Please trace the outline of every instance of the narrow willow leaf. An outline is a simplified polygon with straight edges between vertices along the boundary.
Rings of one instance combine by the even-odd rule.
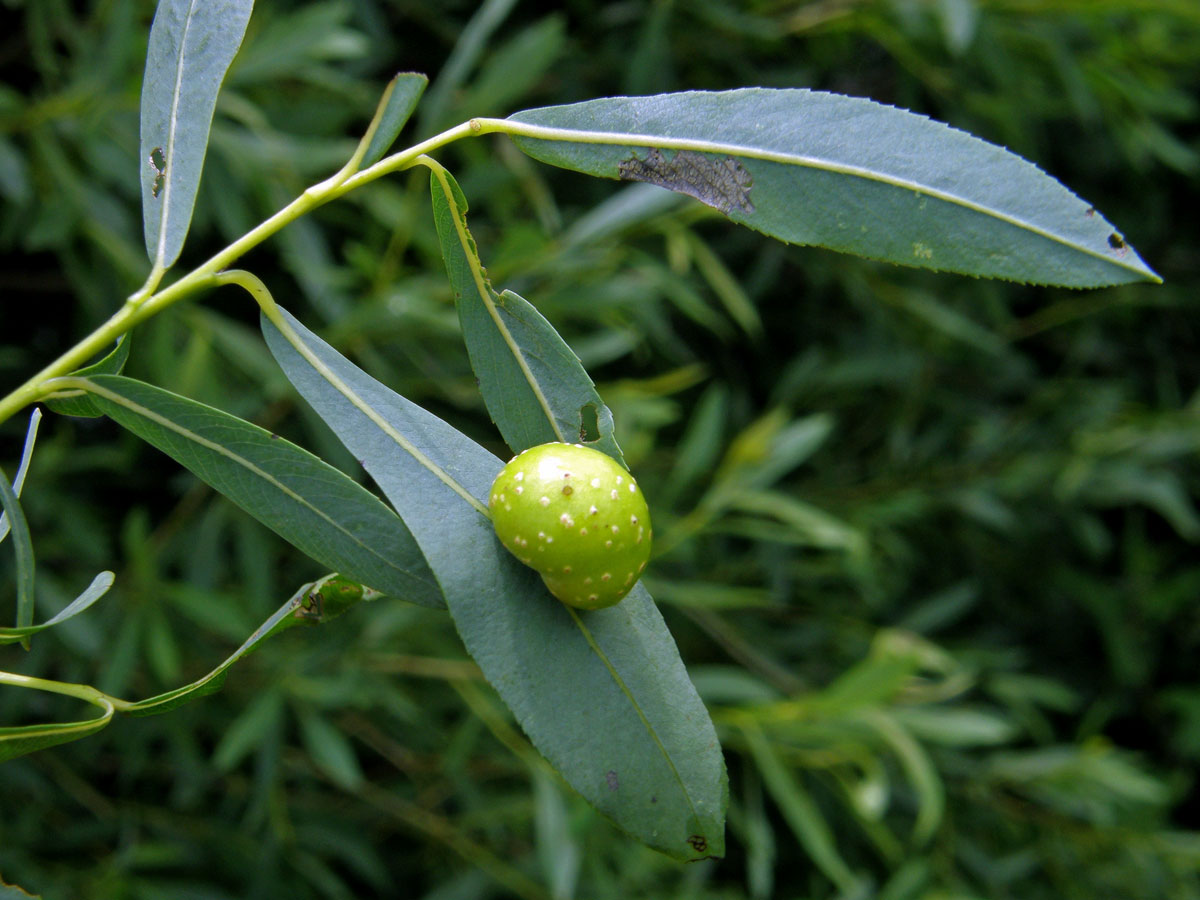
[[[649,595],[639,586],[618,606],[583,614],[569,609],[548,594],[537,574],[510,556],[495,538],[484,501],[502,462],[455,429],[376,382],[283,311],[262,319],[268,345],[290,380],[368,470],[413,531],[445,593],[447,604],[467,648],[536,746],[580,794],[637,839],[680,859],[722,855],[727,784],[716,732],[684,669],[673,641]]]
[[[918,741],[888,712],[876,708],[859,711],[852,716],[873,729],[893,750],[914,790],[918,801],[918,809],[913,828],[913,838],[916,843],[923,844],[931,838],[942,821],[945,809],[945,791],[941,778],[933,761]]]
[[[86,737],[104,728],[112,719],[114,707],[108,699],[96,691],[96,696],[88,700],[101,709],[100,714],[92,718],[69,722],[0,727],[0,763],[46,748]],[[40,683],[20,685],[21,677],[4,673],[3,685],[14,685],[42,689]],[[39,680],[29,679],[33,683]]]
[[[785,767],[775,750],[759,732],[748,729],[744,734],[756,766],[766,787],[801,845],[817,866],[837,887],[843,896],[859,895],[861,888],[860,879],[854,874],[838,851],[834,835],[816,804],[793,774]]]
[[[203,166],[213,114],[221,84],[241,44],[253,6],[253,0],[160,0],[150,32],[141,98],[140,139],[141,178],[145,242],[149,256],[156,268],[167,268],[178,258],[189,226]]]
[[[514,453],[546,442],[586,443],[624,463],[613,433],[613,416],[599,396],[582,363],[547,320],[528,302],[510,290],[498,295],[491,286],[466,223],[467,202],[455,179],[437,164],[431,165],[431,191],[436,225],[470,359],[489,413]]]
[[[407,527],[386,505],[343,473],[295,445],[227,413],[124,376],[95,376],[87,380],[70,379],[70,384],[86,388],[102,412],[171,457],[319,563],[392,597],[428,606],[443,606],[436,584]]]
[[[32,625],[34,606],[35,562],[32,541],[27,522],[15,492],[4,473],[0,470],[0,500],[11,531],[15,561],[15,575],[17,599],[15,624],[17,629],[27,628]],[[29,648],[28,638],[24,638],[24,647]]]
[[[12,483],[14,497],[19,499],[22,492],[31,461],[42,413],[36,407],[31,413],[17,471]],[[0,543],[6,538],[10,530],[7,513],[0,513]]]
[[[120,374],[123,370],[130,352],[130,335],[127,333],[118,340],[114,349],[96,363],[75,371],[70,375],[84,377],[95,374]],[[72,397],[49,398],[44,401],[48,408],[59,414],[86,417],[99,417],[103,415],[86,394]]]
[[[369,141],[358,167],[365,168],[375,163],[384,156],[411,116],[428,84],[427,75],[416,73],[399,73],[390,82],[381,100],[373,122]]]
[[[270,617],[251,634],[236,651],[217,667],[201,678],[185,686],[122,707],[122,712],[135,716],[148,716],[168,712],[189,701],[215,692],[223,685],[230,667],[254,649],[262,640],[296,624],[317,622],[315,596],[336,597],[339,613],[364,596],[361,586],[354,585],[335,575],[304,585]]]
[[[57,614],[42,624],[19,628],[0,628],[0,645],[20,641],[36,633],[54,626],[83,612],[111,588],[115,579],[114,573],[105,570],[97,575],[86,590]]]
[[[785,241],[825,247],[900,264],[1043,284],[1086,287],[1159,280],[1114,227],[1093,208],[1030,163],[1004,149],[925,117],[863,99],[800,89],[777,90],[752,88],[723,92],[700,92],[602,99],[517,112],[509,120],[517,146],[538,160],[593,175],[652,183],[695,197],[738,222]]]

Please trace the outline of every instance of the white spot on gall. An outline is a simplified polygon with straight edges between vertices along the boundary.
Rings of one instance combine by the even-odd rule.
[[[637,489],[636,484],[631,483],[627,486],[630,493],[636,493]]]
[[[619,499],[619,495],[617,490],[613,488],[610,495],[611,499],[615,500]]]
[[[590,594],[588,597],[588,602],[593,603],[598,602],[599,598],[597,594]]]
[[[617,477],[616,475],[616,481],[617,485],[618,485],[622,484],[624,480],[622,476],[618,475]]]
[[[560,517],[560,521],[563,526],[568,527],[573,527],[575,523],[573,518],[567,513],[563,513]]]
[[[563,567],[563,573],[568,575],[572,573],[573,568],[569,565]]]
[[[579,532],[581,536],[585,536],[589,533],[586,527],[581,527],[580,532]]]
[[[601,575],[601,582],[607,582],[611,580],[611,573],[606,572]]]
[[[610,526],[610,530],[614,535],[619,533],[619,526],[618,526],[614,524]]]
[[[631,525],[637,525],[638,523],[638,518],[635,514],[630,516],[630,521]]]
[[[599,488],[601,483],[599,478],[591,478],[590,484],[592,488]]]
[[[519,482],[524,480],[524,472],[517,471],[513,479]]]
[[[595,505],[591,505],[589,509],[589,515],[593,516],[598,514],[598,509]]]
[[[538,500],[539,504],[543,507],[547,507],[550,502],[549,498],[547,496],[543,496]]]
[[[586,584],[590,584],[594,581],[593,580],[591,576],[588,576],[584,578],[584,583]]]
[[[605,544],[605,548],[607,549],[611,549],[613,545],[613,541],[611,540],[606,540]]]
[[[523,486],[518,484],[515,488],[515,492],[518,496],[519,495],[523,493]]]

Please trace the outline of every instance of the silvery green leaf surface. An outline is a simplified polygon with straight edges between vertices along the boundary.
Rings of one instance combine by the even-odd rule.
[[[85,591],[53,617],[40,625],[33,625],[21,628],[0,628],[0,645],[17,642],[31,635],[54,626],[83,612],[110,589],[114,582],[114,574],[108,570],[98,574]]]
[[[178,257],[188,231],[207,147],[213,114],[221,84],[241,44],[253,6],[253,0],[160,0],[150,32],[141,98],[140,131],[140,174],[145,242],[150,259],[157,267],[168,268]]]
[[[397,74],[388,85],[376,115],[377,124],[358,167],[365,168],[376,162],[384,156],[413,113],[428,83],[428,79],[424,74],[407,72]]]
[[[27,521],[16,494],[4,473],[0,471],[0,499],[11,535],[15,560],[16,604],[16,629],[27,629],[32,625],[34,608],[35,561],[31,537]]]
[[[508,290],[497,294],[488,280],[466,222],[467,202],[453,176],[439,166],[431,170],[431,189],[435,221],[471,363],[489,413],[514,453],[547,442],[585,443],[624,462],[613,432],[613,417],[581,363],[554,328],[527,300]]]
[[[42,415],[40,409],[35,408],[31,414],[16,474],[11,484],[14,500],[18,500],[21,495],[31,462],[40,422]],[[1,513],[0,518],[0,543],[6,538],[10,530],[8,513]]]
[[[684,669],[673,640],[648,594],[639,586],[616,607],[590,612],[573,611],[550,596],[536,573],[510,557],[496,538],[484,502],[502,461],[452,427],[371,378],[281,310],[261,323],[268,345],[292,383],[362,463],[411,528],[443,590],[450,612],[467,648],[538,749],[582,796],[636,838],[676,858],[695,859],[723,854],[727,781],[715,730]]]
[[[430,606],[442,606],[438,589],[408,529],[385,504],[346,475],[294,444],[232,415],[153,386],[123,376],[101,375],[88,379],[87,388],[94,403],[105,414],[168,455],[310,557],[333,570],[392,597]]]
[[[1032,164],[998,146],[919,115],[863,99],[803,89],[750,88],[723,92],[696,92],[602,99],[516,112],[508,121],[522,126],[513,139],[530,157],[597,176],[652,183],[695,197],[739,223],[788,242],[826,247],[898,264],[1034,283],[1087,287],[1160,280],[1116,229],[1093,207]]]

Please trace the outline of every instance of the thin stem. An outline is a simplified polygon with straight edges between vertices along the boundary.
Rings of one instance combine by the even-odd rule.
[[[102,325],[0,400],[0,424],[26,406],[44,397],[47,392],[46,382],[77,369],[135,326],[186,296],[216,284],[216,274],[246,253],[304,214],[382,176],[408,168],[418,156],[460,139],[486,133],[477,120],[471,120],[388,157],[362,171],[352,174],[353,167],[349,164],[329,178],[305,190],[300,196],[174,283],[160,290],[156,290],[164,272],[158,266],[152,270],[142,288],[128,298],[125,304]]]
[[[130,702],[109,695],[91,686],[82,684],[62,682],[0,671],[0,684],[4,684],[55,693],[74,697],[104,709],[110,713],[115,709],[122,710],[132,706]]]

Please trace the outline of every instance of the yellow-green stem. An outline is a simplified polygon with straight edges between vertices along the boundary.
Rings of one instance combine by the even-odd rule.
[[[129,702],[109,695],[88,685],[55,681],[0,671],[0,684],[4,684],[66,695],[76,698],[108,710],[121,710],[134,705]]]
[[[186,275],[161,290],[155,290],[164,273],[156,268],[150,273],[144,286],[131,296],[121,308],[101,326],[0,400],[0,423],[47,394],[47,381],[70,373],[107,348],[136,325],[190,294],[215,285],[217,273],[294,220],[316,208],[384,175],[407,168],[419,156],[459,139],[499,130],[495,126],[485,129],[474,119],[384,159],[362,171],[354,171],[353,161],[328,179],[309,188],[293,201]]]

